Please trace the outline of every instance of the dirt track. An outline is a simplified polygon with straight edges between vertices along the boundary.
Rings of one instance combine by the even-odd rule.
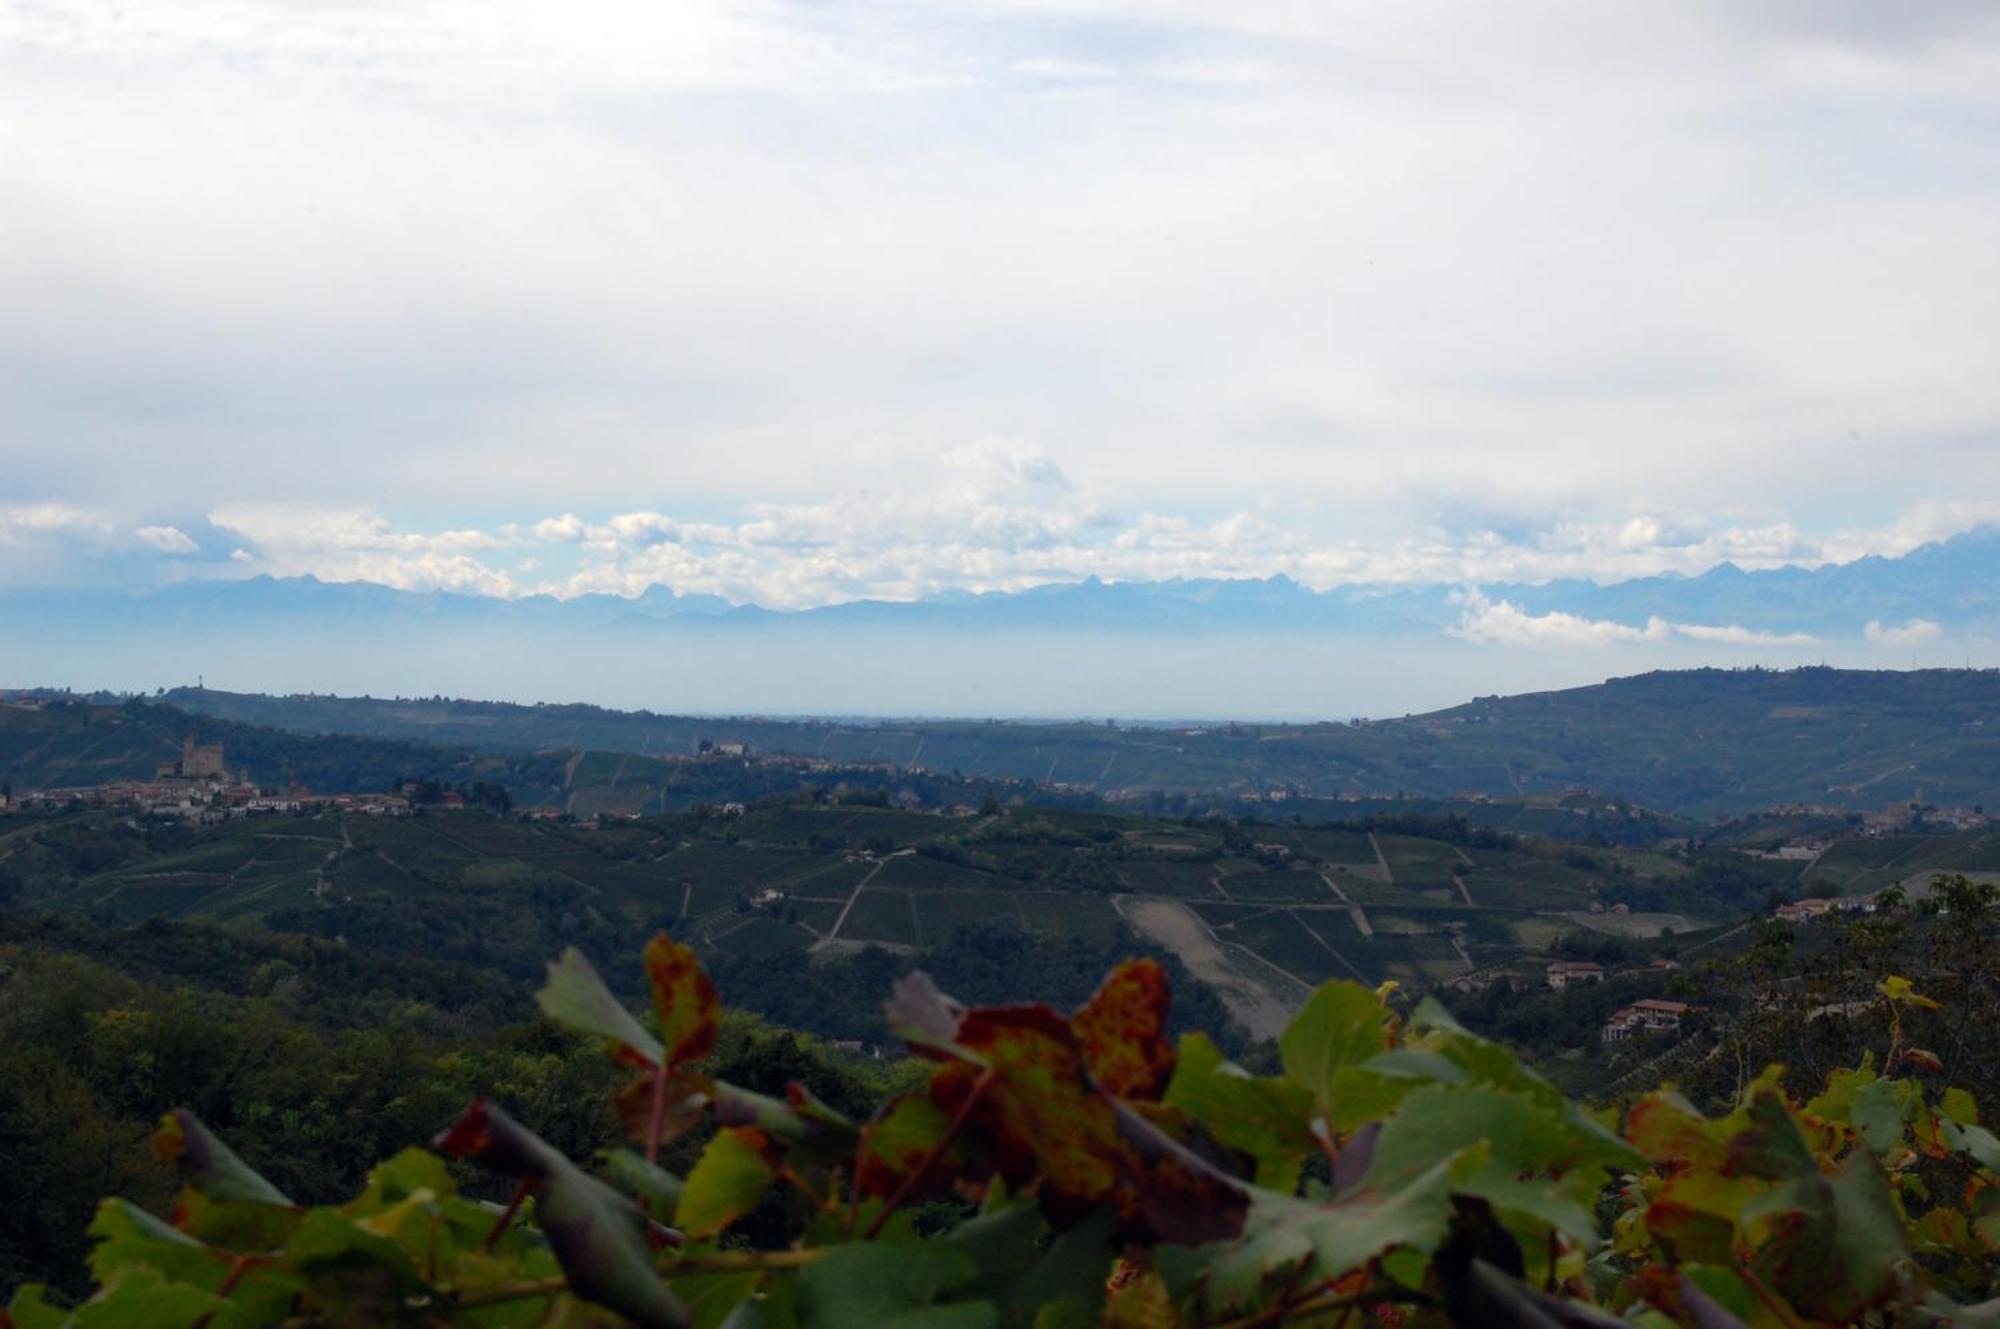
[[[1158,900],[1143,900],[1121,903],[1120,913],[1143,935],[1173,952],[1199,980],[1213,987],[1233,1016],[1257,1038],[1276,1037],[1289,1021],[1294,1009],[1274,991],[1236,968],[1199,918],[1182,904]]]

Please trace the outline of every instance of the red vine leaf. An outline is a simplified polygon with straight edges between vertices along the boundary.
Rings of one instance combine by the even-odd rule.
[[[668,1066],[704,1059],[713,1049],[720,1023],[720,1004],[714,985],[701,966],[692,948],[662,933],[654,937],[645,949],[644,958]]]
[[[1170,990],[1164,969],[1151,958],[1139,958],[1118,965],[1072,1021],[1090,1071],[1105,1090],[1116,1097],[1156,1101],[1164,1091],[1174,1072],[1175,1052],[1165,1033]]]

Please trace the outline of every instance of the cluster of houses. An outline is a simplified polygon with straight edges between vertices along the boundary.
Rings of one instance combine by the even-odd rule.
[[[1605,1044],[1616,1044],[1642,1033],[1677,1034],[1685,1017],[1695,1008],[1686,1003],[1658,998],[1646,998],[1617,1010],[1606,1020],[1601,1036]],[[1603,982],[1607,975],[1603,966],[1592,961],[1558,960],[1547,965],[1547,985],[1554,990],[1561,990],[1573,985]],[[1661,957],[1648,962],[1644,972],[1666,972],[1679,968],[1677,961]]]
[[[1653,1033],[1678,1034],[1685,1018],[1694,1008],[1686,1003],[1649,997],[1612,1013],[1603,1028],[1600,1039],[1607,1044],[1618,1043],[1640,1034]]]
[[[1562,990],[1574,984],[1604,981],[1608,973],[1602,964],[1591,961],[1558,960],[1548,963],[1546,970],[1546,985],[1553,990]],[[1679,969],[1679,962],[1667,957],[1655,957],[1642,967],[1627,972],[1661,974]]]
[[[1606,973],[1602,965],[1595,962],[1560,960],[1547,965],[1547,985],[1550,989],[1560,991],[1573,984],[1604,981]]]
[[[1809,924],[1835,915],[1874,914],[1881,908],[1878,892],[1868,894],[1826,898],[1814,897],[1778,905],[1773,916],[1790,924]]]
[[[260,810],[267,797],[254,785],[232,774],[226,767],[222,745],[198,745],[188,736],[176,757],[159,763],[151,780],[112,781],[98,785],[44,790],[24,794],[18,799],[23,807],[77,805],[118,808],[197,819],[233,812],[241,815],[253,809]]]
[[[189,736],[176,757],[160,763],[151,779],[116,781],[93,785],[24,792],[11,801],[23,808],[59,808],[77,806],[116,809],[209,822],[249,816],[298,812],[327,808],[370,815],[411,816],[417,790],[412,783],[393,793],[318,794],[296,785],[280,791],[262,789],[226,766],[223,744],[198,745]],[[464,807],[464,795],[448,789],[439,796],[441,807]]]

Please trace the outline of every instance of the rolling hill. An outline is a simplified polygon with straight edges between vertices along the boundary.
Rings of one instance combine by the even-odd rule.
[[[661,757],[690,754],[703,739],[829,760],[1063,784],[1117,796],[1163,790],[1228,794],[1282,790],[1319,797],[1393,794],[1442,799],[1466,793],[1515,800],[1585,788],[1686,816],[1718,816],[1796,802],[1859,810],[1907,800],[2000,805],[2000,670],[1858,671],[1806,668],[1655,672],[1562,691],[1484,698],[1431,714],[1350,724],[1258,725],[1223,723],[1162,727],[974,721],[852,722],[741,717],[692,718],[579,706],[528,706],[456,700],[264,696],[189,689],[166,694],[173,704],[220,719],[284,730],[461,745],[493,752],[559,748]]]
[[[204,827],[134,827],[112,814],[0,817],[0,865],[20,906],[78,912],[115,927],[160,918],[259,926],[338,938],[384,956],[426,952],[524,975],[565,943],[621,953],[661,926],[690,939],[715,960],[768,965],[772,981],[808,957],[835,958],[874,948],[917,955],[951,943],[961,930],[996,925],[1058,947],[1073,938],[1115,947],[1143,945],[1172,953],[1255,1033],[1274,1029],[1316,983],[1333,976],[1431,986],[1478,969],[1537,956],[1560,934],[1687,932],[1730,918],[1742,900],[1714,894],[1698,866],[1658,856],[1575,850],[1475,833],[1452,840],[1356,827],[1244,826],[1216,819],[1170,820],[1032,806],[957,816],[824,800],[766,805],[736,816],[696,812],[587,826],[468,812],[400,818],[335,813],[247,818]],[[1596,914],[1592,909],[1666,890],[1673,907],[1650,914]],[[1788,864],[1767,874],[1771,886],[1798,869]]]

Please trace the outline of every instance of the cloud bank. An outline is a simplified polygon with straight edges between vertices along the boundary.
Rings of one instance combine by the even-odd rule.
[[[1533,615],[1505,600],[1493,601],[1475,589],[1467,589],[1456,596],[1463,616],[1451,634],[1478,644],[1516,647],[1596,649],[1643,642],[1662,643],[1678,638],[1732,646],[1805,646],[1818,644],[1821,639],[1806,633],[1770,633],[1735,625],[1722,626],[1674,623],[1655,615],[1639,626],[1586,618],[1558,610]],[[1868,640],[1878,641],[1871,624]]]
[[[1909,647],[1936,640],[1942,635],[1941,626],[1936,622],[1920,618],[1914,618],[1899,626],[1886,626],[1878,621],[1871,621],[1865,625],[1864,638],[1871,643],[1892,648]]]

